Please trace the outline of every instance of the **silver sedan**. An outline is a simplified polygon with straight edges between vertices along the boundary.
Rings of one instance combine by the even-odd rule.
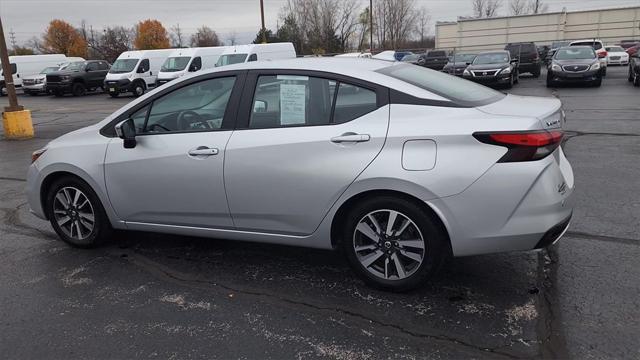
[[[557,99],[506,95],[477,84],[414,65],[366,59],[303,59],[239,64],[187,76],[140,97],[97,124],[64,135],[34,153],[28,176],[28,201],[34,215],[48,220],[61,239],[76,247],[93,247],[109,239],[113,229],[147,231],[343,250],[354,271],[374,287],[397,291],[414,288],[432,275],[448,257],[536,249],[555,243],[568,228],[573,206],[574,176],[562,149],[564,115]]]

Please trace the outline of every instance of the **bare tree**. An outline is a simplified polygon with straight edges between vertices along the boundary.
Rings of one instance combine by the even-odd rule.
[[[528,11],[529,4],[527,4],[527,0],[510,0],[508,7],[509,11],[511,15],[522,15],[527,13]]]
[[[216,32],[212,29],[208,27],[203,25],[202,27],[198,28],[196,33],[191,36],[191,40],[190,42],[192,47],[209,47],[218,46],[222,45]]]
[[[172,44],[173,47],[178,48],[182,48],[184,45],[184,38],[185,36],[180,27],[179,23],[177,23],[177,24],[171,27],[170,30],[170,37]]]
[[[490,18],[496,16],[498,11],[502,4],[502,0],[472,0],[473,11],[476,18]]]
[[[425,42],[426,37],[429,32],[429,28],[431,20],[431,17],[426,7],[421,7],[418,12],[416,23],[417,31],[419,38],[421,44]]]
[[[362,11],[358,16],[357,26],[356,33],[358,33],[358,44],[357,49],[361,51],[366,48],[371,48],[371,45],[366,43],[369,38],[370,26],[370,20],[369,11],[370,11],[369,7],[365,7]]]
[[[536,14],[546,13],[548,10],[548,4],[546,4],[541,0],[530,0],[529,7],[529,13]]]

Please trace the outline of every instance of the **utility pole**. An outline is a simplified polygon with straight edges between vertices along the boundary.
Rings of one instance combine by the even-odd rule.
[[[370,41],[370,53],[373,54],[373,48],[374,50],[373,41],[373,0],[370,0],[369,13],[369,21]]]
[[[1,18],[0,21],[0,59],[4,80],[4,89],[5,87],[9,98],[9,106],[4,109],[3,116],[4,137],[11,139],[29,138],[33,137],[33,128],[30,111],[25,109],[18,104],[15,88],[13,81],[13,76],[12,67],[10,63]],[[0,91],[2,91],[2,86],[0,86]]]
[[[260,7],[261,17],[261,21],[262,29],[261,27],[262,37],[262,43],[265,44],[267,43],[266,30],[265,26],[264,11],[264,7],[263,0],[260,0]]]

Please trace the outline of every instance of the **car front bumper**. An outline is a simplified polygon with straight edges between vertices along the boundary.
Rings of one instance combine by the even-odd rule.
[[[72,83],[70,82],[47,82],[46,87],[47,91],[56,92],[70,92],[72,88]]]
[[[123,79],[119,80],[104,80],[104,88],[107,93],[120,93],[131,92],[133,91],[132,86],[133,83],[128,79]]]
[[[551,71],[549,74],[553,81],[560,82],[584,82],[595,81],[601,78],[601,70],[589,70],[591,71],[573,73],[564,71],[560,72]]]
[[[464,75],[463,77],[468,80],[469,80],[485,85],[502,85],[510,83],[511,74],[500,74],[496,76],[480,76]]]
[[[23,92],[28,93],[43,93],[47,91],[45,83],[37,83],[39,84],[27,85],[23,85],[22,90],[23,88]]]

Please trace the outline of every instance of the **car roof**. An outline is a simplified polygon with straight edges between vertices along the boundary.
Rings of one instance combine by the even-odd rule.
[[[501,53],[510,54],[510,52],[506,50],[497,50],[493,51],[484,51],[477,54],[478,55],[488,54],[492,54]]]

